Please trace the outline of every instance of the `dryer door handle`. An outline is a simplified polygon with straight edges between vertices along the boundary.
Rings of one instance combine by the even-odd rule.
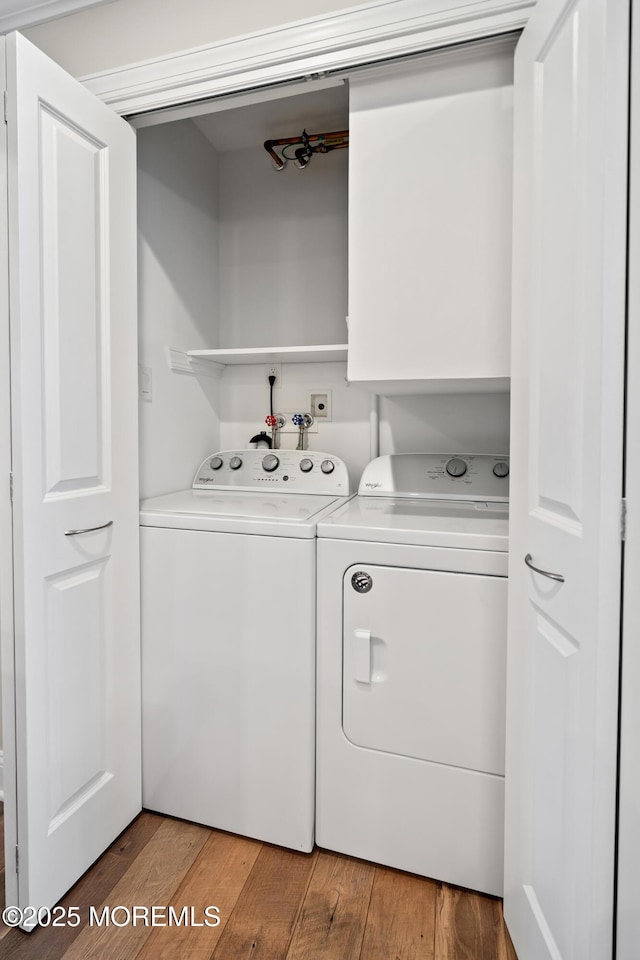
[[[352,648],[353,676],[357,682],[369,684],[371,681],[371,634],[370,630],[364,629],[355,629]]]

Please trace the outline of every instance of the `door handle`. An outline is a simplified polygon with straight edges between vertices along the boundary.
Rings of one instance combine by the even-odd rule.
[[[370,684],[371,634],[370,630],[362,629],[355,629],[352,651],[353,657],[353,677],[358,682]]]
[[[74,536],[91,532],[107,528],[113,525],[114,521],[112,520],[101,525],[90,528],[79,529],[73,530],[68,530],[64,532],[64,536]]]
[[[529,552],[524,558],[525,564],[533,571],[545,577],[561,583],[565,583],[565,577],[561,574],[555,573],[544,570],[534,565],[532,561],[532,557]]]

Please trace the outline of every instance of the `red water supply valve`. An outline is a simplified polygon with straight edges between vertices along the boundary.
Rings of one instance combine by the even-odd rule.
[[[275,449],[277,445],[276,443],[277,427],[277,418],[273,415],[268,415],[265,419],[266,425],[271,428],[272,444],[272,449]]]

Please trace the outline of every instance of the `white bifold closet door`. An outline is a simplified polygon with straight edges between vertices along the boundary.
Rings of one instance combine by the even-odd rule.
[[[616,806],[616,762],[621,573],[621,516],[623,436],[629,3],[625,0],[539,0],[518,44],[515,62],[515,176],[510,565],[506,792],[505,917],[520,960],[606,960],[612,956]]]
[[[5,702],[15,702],[15,721],[6,708],[4,753],[7,763],[7,904],[48,908],[62,896],[137,813],[141,806],[137,440],[135,137],[129,125],[19,35],[6,37],[12,418],[15,647],[4,637],[3,690]]]

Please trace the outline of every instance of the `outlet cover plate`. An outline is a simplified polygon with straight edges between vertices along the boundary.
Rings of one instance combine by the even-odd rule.
[[[264,364],[264,377],[268,387],[269,385],[269,381],[268,379],[270,375],[276,375],[276,380],[273,389],[277,389],[281,386],[282,370],[280,363]]]
[[[332,412],[331,391],[327,390],[319,390],[310,392],[309,407],[309,411],[314,420],[322,420],[326,422],[332,421]],[[324,409],[320,409],[320,405],[324,405]]]

